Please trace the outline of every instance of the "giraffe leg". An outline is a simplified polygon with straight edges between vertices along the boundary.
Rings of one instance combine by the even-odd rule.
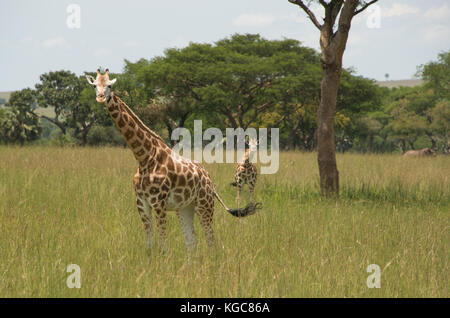
[[[242,187],[242,183],[240,179],[237,183],[236,189],[237,187],[236,203],[238,208],[240,208],[241,197]]]
[[[251,204],[254,200],[254,190],[255,184],[252,182],[251,181],[248,185],[249,191],[249,202],[251,202]]]
[[[166,214],[165,208],[161,205],[158,206],[154,208],[156,219],[159,237],[159,246],[164,255],[167,251],[167,238],[166,227],[167,223]]]
[[[140,195],[136,194],[136,198],[137,208],[140,216],[143,223],[144,230],[146,243],[148,248],[151,250],[153,246],[153,226],[152,221],[151,208],[146,199]]]
[[[197,245],[197,240],[194,228],[194,220],[195,210],[194,206],[188,206],[178,211],[178,215],[182,229],[184,234],[186,245],[188,252],[189,256],[195,252]]]
[[[215,251],[216,249],[214,233],[213,222],[213,216],[214,208],[212,205],[212,209],[210,206],[206,207],[200,207],[196,206],[196,211],[200,219],[200,221],[203,231],[205,235],[208,246],[211,251]]]

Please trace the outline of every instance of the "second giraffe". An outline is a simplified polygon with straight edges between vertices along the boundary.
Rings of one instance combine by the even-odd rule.
[[[254,197],[254,190],[257,179],[257,170],[256,166],[253,162],[253,159],[256,154],[257,150],[258,142],[254,137],[249,142],[243,160],[237,165],[235,173],[235,182],[230,184],[237,187],[237,192],[236,201],[239,207],[240,203],[241,193],[244,183],[248,185],[249,193],[249,200],[252,204]]]

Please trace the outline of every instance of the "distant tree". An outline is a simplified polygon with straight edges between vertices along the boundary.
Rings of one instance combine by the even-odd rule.
[[[402,98],[391,110],[391,121],[384,128],[385,133],[388,135],[388,140],[399,144],[403,152],[407,151],[407,146],[414,150],[414,144],[417,139],[424,134],[427,129],[427,123],[426,118],[408,110],[408,100]]]
[[[317,119],[318,162],[320,179],[320,186],[323,195],[339,195],[339,176],[336,162],[334,126],[338,91],[342,70],[342,60],[346,45],[351,24],[353,17],[365,10],[366,8],[377,1],[341,0],[318,0],[325,10],[325,16],[321,24],[314,14],[310,9],[311,1],[306,2],[301,0],[290,0],[288,1],[299,6],[308,16],[313,24],[319,29],[320,33],[321,58],[323,73],[321,85],[321,100],[318,108]]]
[[[60,129],[62,134],[72,133],[73,137],[79,140],[81,145],[87,145],[87,136],[91,127],[100,120],[104,120],[107,116],[103,105],[95,102],[94,91],[88,85],[84,76],[78,77],[72,72],[62,70],[60,71],[45,73],[40,76],[41,83],[36,84],[37,100],[39,107],[54,109],[55,116],[51,117],[44,115],[40,115],[35,112],[32,113],[37,117],[48,120]]]
[[[95,124],[89,131],[87,138],[87,144],[91,146],[117,146],[128,147],[123,137],[116,127],[112,126],[104,126]]]
[[[82,146],[86,145],[88,141],[87,138],[89,132],[93,125],[101,121],[105,122],[108,115],[104,108],[104,105],[95,101],[95,91],[90,87],[86,87],[81,90],[77,100],[75,100],[70,104],[69,112],[66,118],[67,127],[72,129],[74,137],[79,140]],[[83,83],[87,83],[83,75],[79,80]]]
[[[352,148],[358,140],[368,138],[367,145],[373,146],[374,131],[368,128],[370,127],[374,128],[375,122],[371,120],[369,114],[377,111],[381,109],[383,96],[382,89],[375,84],[375,81],[355,75],[353,70],[343,70],[338,91],[336,107],[335,124],[337,133],[335,139],[341,146],[336,148],[346,149]]]
[[[165,114],[166,119],[165,123],[169,131],[184,126],[187,118],[194,114],[208,116],[209,120],[216,118],[218,126],[239,127],[246,128],[256,124],[264,114],[270,112],[281,99],[288,100],[287,95],[300,91],[300,86],[292,87],[292,79],[296,77],[295,85],[305,84],[308,80],[313,85],[311,74],[311,68],[317,68],[320,59],[314,50],[302,47],[298,41],[288,39],[275,41],[270,41],[254,34],[237,35],[218,41],[213,45],[192,43],[187,48],[166,50],[164,57],[159,57],[149,61],[140,61],[134,65],[129,65],[130,73],[137,74],[138,81],[144,85],[148,99],[159,97],[156,101],[159,105],[149,102],[149,107]]]
[[[53,123],[61,130],[62,134],[66,134],[68,127],[68,123],[66,120],[69,114],[71,106],[78,101],[79,96],[82,89],[80,82],[75,74],[69,71],[62,70],[62,71],[51,72],[40,75],[40,79],[41,83],[36,84],[37,100],[39,107],[48,108],[53,108],[55,115],[51,117],[44,115],[38,115],[35,113],[36,116],[47,120]]]
[[[449,100],[450,98],[450,50],[439,54],[436,62],[431,62],[424,65],[419,65],[417,75],[421,76],[425,82],[425,86],[434,90],[436,94],[437,98]]]
[[[6,109],[3,109],[3,115],[0,119],[0,138],[7,143],[17,143],[23,146],[25,142],[26,142],[38,139],[42,130],[39,119],[32,115],[32,110],[35,106],[35,92],[31,89],[27,88],[20,91],[14,92],[11,95],[9,100],[6,104]]]
[[[429,128],[431,132],[431,135],[435,137],[436,141],[434,147],[439,148],[446,154],[450,154],[450,100],[443,100],[436,103],[434,107],[427,110],[427,114],[431,120],[431,123]]]

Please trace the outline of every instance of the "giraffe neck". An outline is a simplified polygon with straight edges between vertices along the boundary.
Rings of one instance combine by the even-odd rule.
[[[118,97],[111,93],[111,95],[106,102],[107,109],[111,117],[125,139],[127,144],[132,151],[136,159],[142,167],[151,163],[157,155],[160,150],[171,152],[170,148],[166,145],[160,136],[159,136],[146,126],[128,106]]]
[[[244,163],[247,164],[251,163],[251,159],[252,160],[254,155],[254,151],[249,151],[251,150],[247,148],[245,152],[244,159]]]

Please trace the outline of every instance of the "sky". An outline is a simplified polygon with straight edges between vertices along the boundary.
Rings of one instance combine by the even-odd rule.
[[[100,66],[115,72],[122,72],[125,60],[136,61],[142,58],[150,59],[164,54],[165,49],[173,47],[182,48],[191,42],[212,43],[236,33],[258,33],[269,40],[288,38],[299,40],[304,45],[319,50],[319,32],[299,7],[284,0],[155,0],[147,1],[129,0],[125,1],[107,0],[84,1],[46,0],[0,0],[0,91],[10,91],[34,86],[39,80],[39,74],[64,69],[80,75],[85,71],[94,71]],[[354,69],[357,75],[384,81],[386,72],[391,80],[414,78],[417,66],[436,59],[439,53],[450,49],[450,0],[381,0],[353,19],[344,59],[344,67]],[[312,4],[313,10],[320,19],[323,13],[319,6]]]

